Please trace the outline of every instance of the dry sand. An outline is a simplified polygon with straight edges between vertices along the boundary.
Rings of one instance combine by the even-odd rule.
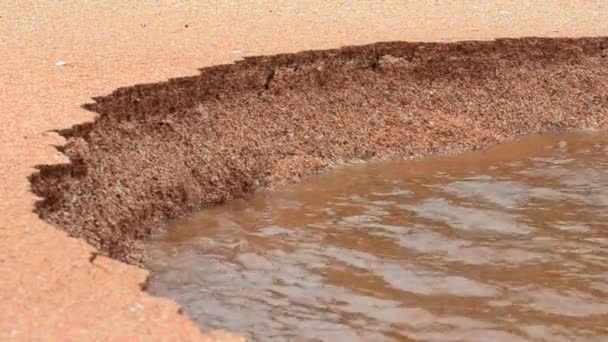
[[[92,97],[110,93],[117,87],[160,81],[173,77],[197,74],[197,68],[232,61],[243,56],[280,53],[395,40],[423,41],[446,41],[527,36],[608,36],[608,3],[601,1],[559,1],[527,3],[500,1],[433,2],[422,7],[418,2],[388,1],[381,2],[309,1],[292,2],[262,1],[228,4],[165,2],[159,5],[125,4],[118,1],[95,2],[27,3],[5,0],[0,6],[0,118],[2,123],[0,169],[0,340],[73,340],[160,339],[175,340],[214,339],[219,335],[201,335],[197,327],[179,314],[173,301],[150,297],[140,289],[147,275],[144,270],[102,257],[90,261],[94,249],[83,241],[69,238],[65,233],[40,220],[32,211],[37,198],[31,193],[28,178],[35,165],[67,162],[67,158],[52,147],[66,142],[51,130],[93,120],[93,114],[80,107]],[[57,61],[66,61],[66,66],[56,66]]]

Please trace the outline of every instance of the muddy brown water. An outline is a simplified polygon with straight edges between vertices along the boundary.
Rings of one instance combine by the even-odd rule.
[[[604,132],[580,132],[567,134],[534,136],[481,151],[409,161],[370,163],[340,168],[308,179],[303,183],[272,191],[262,191],[219,207],[206,209],[171,224],[166,232],[148,241],[150,280],[148,290],[153,294],[173,298],[184,307],[185,313],[205,328],[223,328],[242,333],[252,340],[319,340],[338,341],[439,340],[443,341],[496,340],[608,340],[608,134]]]

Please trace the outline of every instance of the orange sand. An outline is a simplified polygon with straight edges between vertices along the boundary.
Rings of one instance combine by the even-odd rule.
[[[35,165],[68,162],[53,146],[65,143],[52,130],[91,120],[93,114],[80,108],[94,96],[107,94],[117,87],[164,80],[173,77],[196,74],[199,67],[229,62],[242,56],[298,51],[395,40],[422,40],[445,41],[527,36],[566,36],[570,37],[608,35],[608,1],[564,1],[526,2],[498,1],[434,1],[423,4],[413,1],[243,1],[219,5],[206,2],[165,1],[160,5],[128,4],[116,0],[100,2],[25,2],[6,0],[0,3],[0,173],[0,340],[196,340],[229,340],[222,332],[202,336],[196,326],[178,313],[178,306],[168,299],[153,298],[140,290],[147,273],[143,270],[101,257],[89,262],[93,248],[40,220],[31,210],[37,198],[30,192],[28,178]],[[59,60],[67,61],[65,66],[54,65]]]

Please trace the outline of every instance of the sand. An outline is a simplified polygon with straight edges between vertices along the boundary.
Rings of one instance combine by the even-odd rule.
[[[354,5],[343,1],[280,3],[274,1],[217,5],[204,2],[186,5],[179,2],[167,2],[154,6],[139,4],[125,5],[117,1],[90,4],[66,2],[52,4],[5,1],[0,4],[0,118],[2,123],[0,172],[0,340],[91,340],[142,339],[192,340],[217,337],[201,334],[198,328],[179,313],[177,305],[169,300],[151,297],[140,289],[147,275],[144,270],[101,256],[94,258],[95,249],[81,240],[69,238],[66,233],[41,220],[33,211],[37,197],[31,192],[28,178],[36,165],[66,163],[68,159],[53,147],[65,144],[65,140],[53,131],[93,120],[95,114],[80,107],[94,97],[111,93],[116,88],[142,83],[162,82],[172,77],[196,75],[198,68],[231,62],[244,56],[265,55],[370,43],[378,41],[447,41],[527,36],[608,36],[608,4],[602,1],[571,2],[567,1],[523,4],[504,1],[435,3],[424,7],[414,2],[358,2]]]

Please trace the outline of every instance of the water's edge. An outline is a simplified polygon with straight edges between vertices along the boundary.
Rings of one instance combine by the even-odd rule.
[[[383,43],[332,50],[252,58],[233,64],[202,69],[201,75],[176,79],[162,83],[121,88],[85,107],[100,114],[96,121],[59,132],[69,140],[60,150],[71,158],[68,165],[43,165],[31,178],[33,192],[44,198],[35,210],[44,219],[67,231],[70,235],[84,239],[105,254],[129,263],[141,264],[145,257],[140,241],[167,220],[204,206],[218,204],[260,187],[297,181],[304,175],[324,169],[336,162],[358,159],[395,159],[434,154],[452,150],[476,149],[524,134],[564,130],[582,127],[605,127],[608,117],[608,98],[603,91],[608,87],[607,38],[553,39],[525,38],[478,42],[440,43]]]

